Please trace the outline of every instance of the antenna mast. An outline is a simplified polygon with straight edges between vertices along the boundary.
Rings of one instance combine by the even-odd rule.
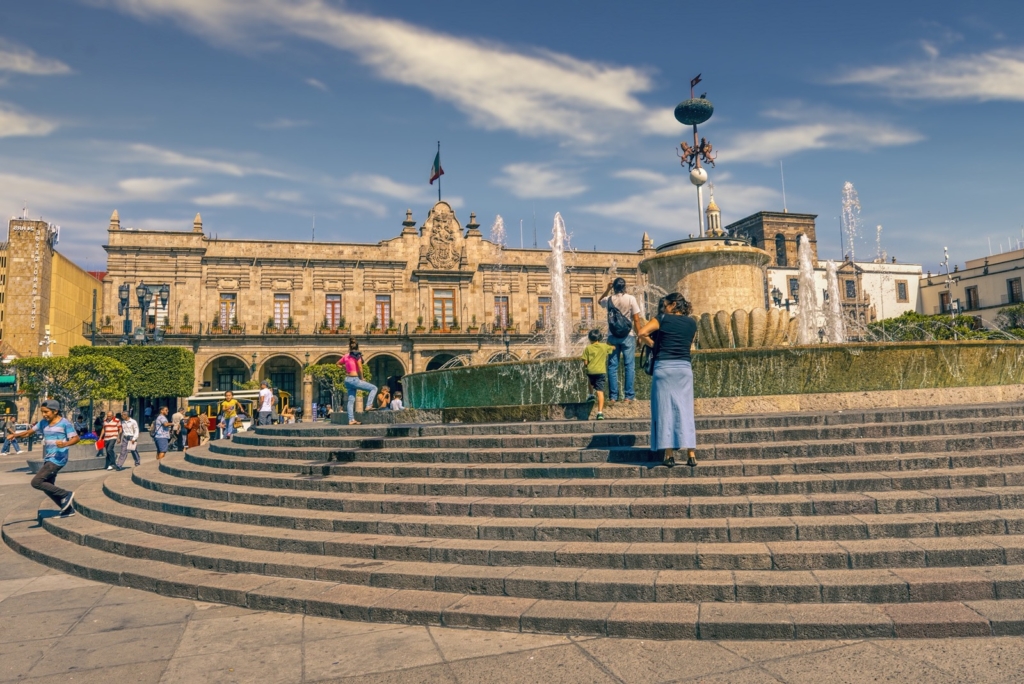
[[[782,186],[782,190],[784,206],[784,213],[788,213],[786,198],[785,182],[784,177],[783,163],[780,159],[780,173]]]

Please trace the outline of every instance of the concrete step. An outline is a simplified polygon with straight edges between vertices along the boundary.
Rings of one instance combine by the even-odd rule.
[[[163,595],[238,605],[257,610],[273,610],[364,621],[471,627],[513,631],[604,635],[643,638],[763,639],[985,636],[1024,633],[1024,600],[943,601],[936,603],[859,603],[811,604],[716,602],[685,603],[569,601],[375,587],[311,579],[281,579],[253,573],[224,573],[117,555],[60,539],[36,523],[34,510],[17,510],[6,520],[1,534],[6,543],[21,554],[65,572],[95,580],[157,592]]]
[[[1006,472],[999,470],[979,469],[952,476],[942,470],[942,475],[908,474],[912,484],[937,483],[945,486],[916,492],[900,479],[902,472],[865,481],[862,476],[830,476],[825,480],[807,476],[792,476],[784,480],[811,493],[779,494],[780,481],[773,478],[726,478],[711,481],[679,480],[663,485],[661,496],[612,496],[608,490],[597,497],[589,497],[570,482],[559,486],[559,493],[553,496],[407,495],[402,493],[290,492],[275,488],[182,480],[171,473],[158,471],[156,464],[135,469],[132,481],[147,489],[178,496],[278,507],[397,515],[583,519],[764,517],[834,515],[867,515],[892,512],[978,511],[1004,509],[1024,509],[1024,486],[1005,486]],[[1024,466],[1012,478],[1024,480]],[[720,492],[732,490],[738,493],[722,496]]]

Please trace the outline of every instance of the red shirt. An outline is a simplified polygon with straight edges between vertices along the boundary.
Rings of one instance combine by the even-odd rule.
[[[104,440],[111,440],[116,439],[121,428],[121,422],[117,418],[105,420],[103,424],[103,436]]]

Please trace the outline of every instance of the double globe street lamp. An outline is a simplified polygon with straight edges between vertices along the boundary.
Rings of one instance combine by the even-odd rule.
[[[147,329],[148,312],[154,300],[158,298],[162,308],[166,311],[170,292],[169,284],[151,285],[140,282],[135,291],[140,313],[139,327],[133,329],[130,310],[131,287],[129,283],[123,283],[118,290],[119,297],[118,310],[119,315],[124,315],[123,334],[121,340],[123,344],[146,344],[149,340]],[[152,337],[153,342],[163,342],[163,332],[158,326],[154,326]]]

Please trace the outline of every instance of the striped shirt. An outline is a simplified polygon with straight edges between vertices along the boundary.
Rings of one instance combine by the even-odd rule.
[[[104,440],[113,440],[117,438],[121,427],[121,423],[122,422],[115,418],[110,420],[105,420],[103,424],[103,436]]]

